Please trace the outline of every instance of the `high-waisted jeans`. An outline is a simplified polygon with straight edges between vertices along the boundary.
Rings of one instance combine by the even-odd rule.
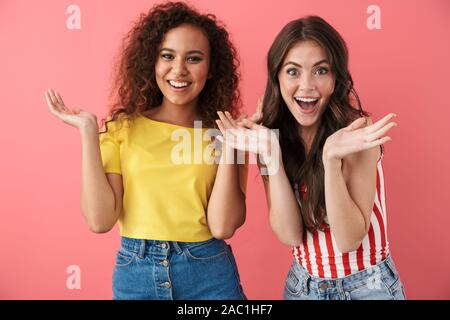
[[[184,242],[145,240],[122,237],[121,242],[121,247],[118,251],[113,276],[113,299],[166,300],[208,300],[212,299],[223,300],[241,300],[246,299],[240,283],[240,279],[235,260],[230,246],[223,240],[212,239],[201,242]]]

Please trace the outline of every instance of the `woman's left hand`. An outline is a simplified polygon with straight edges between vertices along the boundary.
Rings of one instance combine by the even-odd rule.
[[[398,124],[394,122],[389,122],[397,115],[391,113],[371,125],[365,126],[367,121],[365,117],[359,118],[353,122],[348,126],[337,131],[328,137],[324,145],[322,157],[324,164],[331,162],[339,162],[346,156],[379,146],[391,140],[391,137],[385,135],[389,130]]]

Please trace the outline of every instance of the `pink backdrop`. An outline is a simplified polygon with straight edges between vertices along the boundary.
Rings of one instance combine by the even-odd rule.
[[[68,105],[82,107],[96,113],[100,119],[106,114],[106,100],[112,60],[121,38],[128,30],[133,19],[153,5],[154,1],[132,0],[117,2],[103,0],[51,1],[0,0],[0,100],[2,104],[2,119],[0,127],[1,162],[0,179],[0,299],[110,299],[114,254],[119,244],[118,228],[105,235],[97,235],[89,232],[82,218],[79,205],[81,148],[79,135],[76,130],[58,121],[48,112],[43,93],[50,86],[60,91]],[[321,15],[340,31],[350,47],[351,70],[364,106],[377,119],[388,112],[397,112],[399,125],[392,133],[393,141],[388,144],[384,161],[386,180],[388,227],[392,253],[404,283],[407,295],[410,299],[450,299],[450,235],[447,225],[450,221],[449,182],[450,130],[448,124],[450,105],[447,98],[450,69],[449,59],[450,1],[397,1],[377,0],[315,1],[289,0],[277,1],[199,0],[191,2],[201,10],[213,12],[226,23],[240,52],[242,63],[242,93],[246,109],[252,113],[265,85],[265,56],[270,44],[281,27],[289,21],[307,14]],[[285,276],[291,262],[290,249],[279,243],[269,228],[262,184],[253,166],[249,176],[247,221],[231,241],[237,258],[244,287],[250,299],[281,299]],[[66,285],[66,268],[75,264],[81,269],[81,289],[69,290]],[[70,15],[65,11],[73,3],[81,8],[81,29],[69,30],[65,22]],[[365,11],[373,3],[381,8],[381,29],[368,29],[366,22],[370,15]]]

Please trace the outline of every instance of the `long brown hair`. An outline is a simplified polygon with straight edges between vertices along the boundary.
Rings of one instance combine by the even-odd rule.
[[[322,228],[326,215],[324,184],[324,170],[322,160],[323,147],[326,140],[333,133],[349,124],[358,117],[369,114],[362,109],[357,93],[353,87],[353,81],[348,68],[348,50],[345,42],[337,31],[322,18],[315,16],[309,16],[290,22],[283,28],[274,41],[269,51],[267,59],[268,79],[263,102],[263,113],[262,124],[269,128],[278,129],[283,162],[293,190],[303,185],[307,186],[306,199],[300,197],[301,211],[305,227],[311,231]],[[323,114],[309,153],[306,154],[305,145],[300,135],[301,127],[292,114],[283,100],[278,79],[278,75],[285,57],[291,48],[299,41],[312,40],[321,46],[326,52],[331,65],[331,71],[335,76],[335,89]]]
[[[110,96],[111,105],[109,113],[111,120],[115,120],[121,115],[125,115],[129,118],[133,118],[147,110],[157,107],[162,103],[163,96],[156,82],[155,73],[155,66],[158,56],[159,47],[168,31],[183,24],[188,24],[198,27],[204,31],[208,39],[211,49],[210,76],[200,94],[197,112],[206,126],[212,127],[216,126],[217,111],[228,111],[236,117],[241,106],[240,97],[238,86],[240,76],[238,72],[239,62],[235,48],[229,39],[229,35],[224,26],[211,14],[201,14],[183,2],[166,2],[152,7],[148,13],[140,15],[133,27],[123,39],[119,57],[115,67]]]

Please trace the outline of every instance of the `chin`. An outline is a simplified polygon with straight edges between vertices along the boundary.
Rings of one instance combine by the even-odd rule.
[[[303,121],[298,121],[299,125],[305,128],[316,126],[314,125],[318,122],[314,120],[311,121],[311,120],[304,121],[306,120],[301,120]]]
[[[170,101],[171,104],[176,105],[186,105],[191,103],[193,101],[190,99],[183,98],[177,97],[167,97],[167,100]]]
[[[294,117],[298,124],[302,126],[303,127],[309,127],[315,125],[317,122],[317,118],[315,115],[313,118],[309,117],[306,117],[298,112],[295,113]]]

